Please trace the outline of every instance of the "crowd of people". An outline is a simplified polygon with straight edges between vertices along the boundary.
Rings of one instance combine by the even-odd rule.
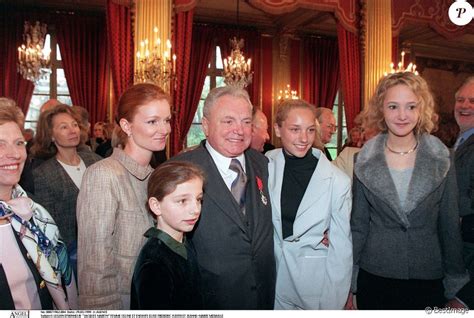
[[[331,110],[312,105],[302,100],[282,101],[275,111],[274,131],[282,147],[270,150],[268,122],[262,110],[255,110],[245,89],[229,86],[212,89],[204,102],[202,126],[206,139],[158,166],[156,154],[164,151],[172,127],[171,97],[154,84],[136,84],[125,91],[118,103],[115,126],[101,122],[95,124],[93,138],[89,138],[90,125],[84,107],[64,105],[55,100],[43,106],[34,138],[27,142],[23,114],[11,99],[0,98],[0,287],[4,292],[0,300],[0,309],[246,309],[423,309],[427,307],[474,308],[474,76],[467,78],[455,94],[454,113],[460,132],[452,149],[431,134],[435,125],[434,102],[429,87],[422,77],[407,72],[390,74],[381,79],[365,110],[361,113],[344,149],[333,162],[326,146],[337,128]]]

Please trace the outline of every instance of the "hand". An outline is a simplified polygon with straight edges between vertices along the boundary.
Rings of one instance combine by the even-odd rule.
[[[349,292],[348,297],[346,303],[344,307],[345,310],[357,310],[357,307],[355,302],[354,301],[354,296],[352,292]]]
[[[328,235],[328,231],[327,229],[324,233],[323,240],[322,238],[321,243],[327,247],[329,247],[329,240]]]

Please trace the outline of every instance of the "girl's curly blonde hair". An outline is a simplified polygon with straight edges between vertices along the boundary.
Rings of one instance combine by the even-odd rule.
[[[419,117],[418,122],[414,130],[415,135],[419,135],[425,133],[430,133],[434,127],[433,119],[434,109],[434,100],[427,83],[422,77],[410,72],[400,72],[386,75],[379,81],[374,94],[369,101],[368,107],[364,111],[364,124],[368,127],[375,127],[384,132],[388,130],[383,113],[383,105],[386,94],[389,89],[397,85],[405,85],[412,90],[414,94],[418,97]]]

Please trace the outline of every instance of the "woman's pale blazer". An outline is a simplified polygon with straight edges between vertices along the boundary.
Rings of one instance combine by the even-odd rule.
[[[272,209],[272,217],[274,229],[274,243],[277,273],[275,309],[342,309],[347,299],[351,281],[352,267],[352,245],[350,225],[350,215],[352,199],[351,194],[351,182],[348,176],[331,164],[321,151],[313,148],[313,155],[319,160],[298,209],[293,226],[293,235],[283,239],[282,234],[281,209],[281,193],[285,163],[285,159],[281,148],[273,150],[266,154],[269,159],[269,187]],[[321,243],[325,230],[328,230],[329,242],[329,248]]]
[[[77,202],[78,234],[78,258],[79,304],[81,309],[93,309],[114,310],[130,308],[130,300],[131,280],[135,263],[139,253],[146,239],[143,234],[153,225],[153,219],[147,208],[147,186],[149,177],[153,169],[149,166],[145,167],[141,166],[120,149],[115,148],[112,156],[98,162],[87,169],[84,175]]]

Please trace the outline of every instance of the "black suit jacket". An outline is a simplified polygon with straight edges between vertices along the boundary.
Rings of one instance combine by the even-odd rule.
[[[474,309],[474,280],[472,280],[464,286],[458,293],[456,296],[467,305],[470,309]]]
[[[464,143],[459,146],[455,152],[455,162],[457,177],[457,181],[459,193],[459,206],[460,216],[473,215],[474,213],[474,135],[471,135]]]
[[[246,195],[245,218],[242,214],[237,203],[222,178],[212,158],[206,149],[204,140],[199,147],[194,150],[182,154],[172,159],[189,161],[198,165],[205,171],[207,180],[205,185],[201,217],[190,237],[196,249],[198,262],[200,266],[203,286],[204,309],[272,309],[274,305],[275,273],[275,265],[273,243],[272,217],[268,189],[268,161],[263,155],[252,149],[245,150],[246,170],[248,180]],[[263,183],[263,194],[267,200],[265,204],[257,184],[257,176]]]

